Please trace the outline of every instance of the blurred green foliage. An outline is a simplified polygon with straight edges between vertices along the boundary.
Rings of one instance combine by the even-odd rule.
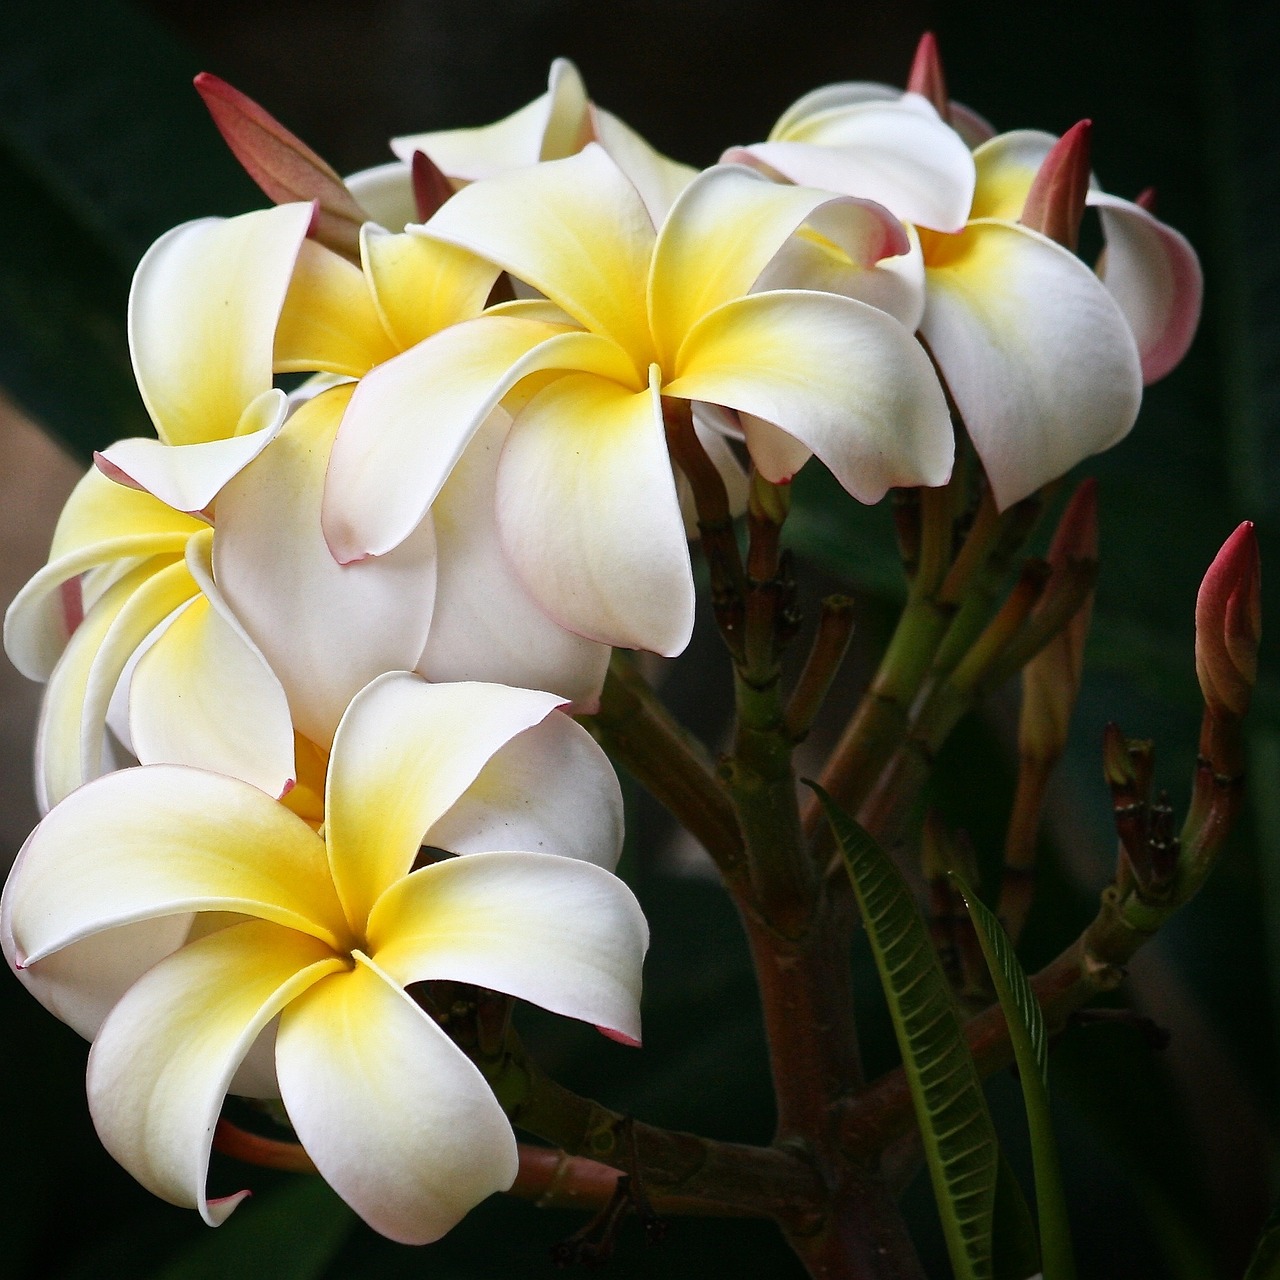
[[[1257,520],[1264,554],[1264,625],[1280,627],[1277,520],[1280,515],[1280,234],[1274,214],[1280,181],[1280,113],[1275,108],[1276,22],[1265,4],[1014,3],[865,6],[881,46],[864,61],[843,36],[845,6],[620,4],[608,14],[572,0],[511,1],[481,21],[465,4],[421,9],[422,31],[492,68],[475,123],[537,93],[548,51],[574,56],[598,97],[668,149],[705,163],[703,132],[732,120],[730,143],[758,135],[790,97],[836,74],[890,76],[885,65],[906,66],[917,31],[902,28],[912,13],[938,30],[953,92],[1000,125],[1063,129],[1087,114],[1095,120],[1096,169],[1108,189],[1127,196],[1154,182],[1162,215],[1200,247],[1208,281],[1206,316],[1189,359],[1150,392],[1131,438],[1082,469],[1100,476],[1103,562],[1087,677],[1045,842],[1046,870],[1021,957],[1032,971],[1075,936],[1107,878],[1113,841],[1097,758],[1104,721],[1157,740],[1159,777],[1182,805],[1194,758],[1198,703],[1192,660],[1192,609],[1199,575],[1239,519]],[[1176,1033],[1162,1056],[1126,1021],[1076,1028],[1054,1048],[1054,1108],[1082,1276],[1234,1278],[1239,1276],[1271,1204],[1280,950],[1280,683],[1265,647],[1253,752],[1254,811],[1201,897],[1135,964],[1127,999]],[[188,84],[202,62],[145,12],[114,0],[8,0],[0,75],[0,387],[78,453],[148,428],[129,373],[124,307],[132,268],[151,239],[185,218],[233,212],[262,202],[219,144]],[[251,1184],[259,1193],[216,1233],[139,1189],[97,1146],[82,1098],[83,1045],[9,982],[0,985],[0,1128],[8,1148],[0,1169],[0,1268],[14,1277],[307,1277],[551,1275],[546,1248],[579,1225],[577,1217],[495,1197],[426,1255],[373,1237],[319,1182],[214,1162],[215,1190]],[[650,804],[633,797],[628,867],[653,924],[642,1054],[540,1014],[523,1015],[542,1060],[570,1084],[652,1121],[744,1140],[767,1140],[772,1120],[767,1067],[746,954],[731,908],[711,883],[664,874],[649,855],[669,834]],[[790,536],[799,553],[859,594],[870,644],[899,583],[887,511],[858,509],[812,467],[799,479]],[[624,1229],[612,1276],[800,1275],[799,1267],[767,1224],[679,1220],[656,1252]],[[1012,782],[1000,707],[966,721],[943,754],[932,802],[971,837],[985,867],[999,847]],[[246,68],[280,71],[280,102],[244,83],[290,123],[287,86],[308,83],[306,23],[335,21],[343,6],[270,6],[277,32],[297,23],[297,42],[242,51]],[[869,1063],[893,1062],[892,1034],[865,946],[856,953]],[[669,688],[684,717],[715,738],[715,667],[708,675],[673,675]],[[947,1273],[927,1187],[919,1180],[906,1197],[932,1276]],[[1019,1132],[1017,1085],[1002,1077],[987,1086],[1001,1136]],[[217,28],[211,10],[155,2],[151,8],[204,33]],[[441,105],[439,118],[397,121],[402,130],[459,123]],[[382,69],[352,57],[348,73],[377,84]],[[1009,1146],[1025,1186],[1030,1163],[1015,1136]],[[216,11],[228,27],[244,15],[230,2]],[[702,636],[698,650],[713,665],[716,644]],[[668,28],[637,40],[639,22]],[[521,39],[484,44],[507,28]]]

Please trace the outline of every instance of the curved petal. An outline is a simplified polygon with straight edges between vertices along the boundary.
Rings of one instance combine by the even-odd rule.
[[[977,179],[970,219],[990,218],[1019,222],[1028,195],[1041,165],[1058,140],[1054,135],[1038,130],[1015,130],[995,136],[974,151]]]
[[[974,190],[974,162],[966,144],[930,109],[922,110],[914,94],[894,102],[866,101],[815,113],[788,126],[785,140],[770,141],[745,148],[755,157],[793,182],[872,200],[886,206],[901,220],[943,231],[958,230],[968,217]]]
[[[272,387],[271,357],[274,334],[293,266],[313,216],[310,203],[282,205],[229,219],[207,219],[182,225],[159,239],[143,258],[135,274],[129,302],[129,343],[140,391],[162,440],[169,444],[192,444],[232,436],[246,406]]]
[[[422,235],[452,243],[503,267],[550,299],[588,329],[609,337],[630,353],[641,368],[648,363],[650,342],[646,325],[645,292],[655,234],[651,219],[634,186],[598,144],[592,144],[577,155],[502,174],[458,191],[421,230]]]
[[[361,231],[361,255],[381,322],[401,351],[450,325],[480,315],[499,271],[495,266],[457,247],[416,234],[392,234],[368,223]]]
[[[665,393],[721,403],[772,422],[816,454],[850,493],[863,502],[876,502],[891,485],[941,485],[951,473],[953,434],[943,393],[928,358],[910,333],[885,313],[861,303],[832,295],[782,291],[748,296],[724,306],[700,323],[680,351],[680,374]],[[765,471],[775,483],[790,477]]]
[[[151,496],[110,481],[94,467],[77,484],[59,519],[47,564],[16,595],[5,616],[3,645],[12,662],[29,680],[47,679],[70,636],[84,615],[84,604],[76,578],[96,566],[165,554],[181,556],[188,536],[209,526],[205,522],[173,510]]]
[[[571,859],[534,853],[492,852],[448,860],[425,867],[391,887],[376,906],[369,921],[368,938],[376,962],[401,983],[431,979],[454,979],[497,990],[639,1042],[641,969],[649,932],[638,901],[621,880],[596,866]]]
[[[193,916],[180,914],[139,921],[81,939],[33,964],[19,968],[15,963],[15,946],[8,919],[10,899],[6,897],[0,931],[5,956],[27,991],[50,1012],[86,1039],[93,1039],[110,1011],[127,991],[152,966],[179,948],[187,938]]]
[[[497,471],[498,528],[509,559],[532,595],[559,624],[601,643],[647,649],[672,657],[686,647],[692,631],[694,596],[691,568],[668,454],[657,385],[638,393],[590,374],[567,374],[542,390],[517,414]]]
[[[207,511],[224,485],[261,453],[278,433],[288,412],[285,393],[271,388],[247,406],[235,434],[225,438],[176,446],[145,438],[125,439],[94,455],[96,466],[115,482],[147,492],[173,509],[190,514]]]
[[[424,1244],[439,1238],[487,1195],[510,1187],[518,1168],[518,1154],[510,1123],[478,1070],[431,1019],[365,957],[358,955],[355,970],[318,983],[283,1011],[277,1041],[277,1071],[283,1103],[299,1139],[325,1179],[372,1228],[403,1244]]]
[[[430,681],[482,680],[553,692],[569,700],[575,713],[595,710],[606,673],[610,649],[558,626],[537,604],[514,573],[500,544],[495,511],[495,473],[511,419],[500,411],[492,414],[468,445],[433,504],[431,514],[438,546],[436,609],[417,668]]]
[[[622,852],[623,808],[620,786],[607,757],[586,730],[562,711],[521,732],[497,750],[456,804],[426,832],[426,843],[459,854],[497,849],[552,853],[592,863],[613,871]]]
[[[884,209],[831,196],[828,192],[770,182],[753,169],[722,164],[701,174],[677,201],[658,236],[648,294],[650,323],[663,368],[671,368],[681,341],[702,317],[726,302],[748,293],[766,266],[798,228],[822,208],[837,235],[845,229],[837,224],[855,220],[859,229],[845,240],[857,240],[860,262],[905,252],[908,244],[900,224]],[[843,206],[840,219],[832,205]]]
[[[256,920],[228,928],[191,943],[159,963],[135,984],[106,1019],[90,1053],[86,1080],[90,1109],[99,1135],[108,1152],[150,1191],[173,1204],[196,1208],[210,1225],[219,1225],[247,1192],[210,1203],[205,1188],[213,1131],[234,1073],[261,1031],[287,1003],[348,963],[315,939]]]
[[[435,591],[435,551],[431,521],[424,521],[399,547],[382,557],[344,566],[335,562],[323,538],[320,521],[321,502],[332,442],[353,389],[346,385],[324,393],[299,407],[273,445],[219,496],[217,533],[213,547],[215,578],[229,606],[285,688],[296,728],[315,743],[327,748],[350,700],[363,686],[383,671],[412,669],[427,642]]]
[[[1136,204],[1092,190],[1086,202],[1099,210],[1107,243],[1098,274],[1124,314],[1139,348],[1144,383],[1149,384],[1163,377],[1179,363],[1189,347],[1198,324],[1203,294],[1203,278],[1197,255],[1185,237]]]
[[[182,563],[158,558],[145,561],[117,581],[94,605],[71,637],[51,675],[42,700],[35,747],[35,789],[40,810],[45,812],[89,779],[103,772],[103,727],[112,692],[134,648],[119,630],[105,657],[101,652],[122,614],[131,608],[135,621],[142,618],[144,624],[138,628],[138,642],[164,618],[166,610],[143,617],[142,610],[147,603],[164,605],[171,595],[173,609],[196,590]],[[161,586],[151,593],[146,589],[155,578],[161,578]],[[136,601],[139,593],[145,593],[141,607]]]
[[[284,372],[319,371],[359,378],[370,369],[392,358],[399,350],[378,313],[364,271],[333,251],[308,239],[300,252],[275,334],[273,362],[276,370]]]
[[[698,174],[695,168],[669,158],[657,151],[638,133],[613,114],[596,106],[592,110],[594,136],[639,192],[655,226],[660,226],[675,200]]]
[[[880,82],[839,82],[820,87],[805,94],[786,110],[770,131],[769,142],[802,136],[805,123],[809,118],[837,109],[841,109],[867,102],[896,102],[907,96],[899,89]]]
[[[534,320],[486,316],[448,328],[370,373],[360,382],[333,445],[322,508],[322,523],[327,543],[340,564],[384,553],[399,545],[421,521],[468,441],[513,385],[529,373],[620,353],[608,340]]]
[[[795,289],[835,293],[864,302],[890,314],[911,333],[918,328],[925,307],[925,276],[923,256],[915,228],[907,227],[908,251],[870,263],[860,263],[832,240],[804,229],[789,239],[757,280],[754,292]]]
[[[260,791],[238,780],[179,766],[158,765],[112,773],[77,790],[46,816],[23,846],[4,891],[5,911],[12,925],[15,963],[27,965],[95,933],[147,918],[198,911],[230,911],[274,921],[337,946],[345,930],[326,864],[323,843],[306,823]]]
[[[138,762],[184,764],[239,778],[276,797],[285,794],[294,783],[294,737],[285,692],[259,652],[203,595],[192,601],[142,656],[129,683],[130,735]]]
[[[395,160],[356,172],[344,178],[343,182],[359,204],[375,222],[393,232],[399,232],[409,224],[419,221],[412,185],[410,164],[405,161]]]
[[[408,872],[427,831],[459,800],[497,750],[517,734],[539,722],[562,703],[555,695],[482,683],[431,685],[407,672],[391,672],[375,680],[354,699],[336,733],[326,784],[326,838],[333,881],[354,929],[359,930],[373,903],[388,885]]]
[[[998,505],[1003,509],[1124,436],[1134,423],[1141,397],[1141,373],[1136,346],[1123,314],[1094,274],[1069,251],[1027,228],[991,221],[971,224],[962,234],[924,246],[928,268],[928,304],[921,330],[942,370],[989,477]]]

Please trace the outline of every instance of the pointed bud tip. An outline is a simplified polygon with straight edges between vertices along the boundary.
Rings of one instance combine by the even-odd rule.
[[[1084,118],[1063,134],[1044,159],[1028,193],[1020,222],[1075,252],[1089,188],[1092,121]]]
[[[950,105],[945,76],[937,40],[933,33],[927,31],[920,37],[907,80],[906,90],[927,98],[944,121],[950,122]]]
[[[424,151],[415,150],[411,160],[411,181],[417,214],[421,222],[427,222],[453,194],[453,187],[448,178]]]
[[[1238,717],[1245,713],[1256,678],[1257,654],[1261,636],[1260,559],[1256,532],[1252,521],[1245,521],[1230,535],[1205,574],[1197,597],[1195,613],[1195,646],[1197,674],[1208,710],[1216,714],[1226,713]]]

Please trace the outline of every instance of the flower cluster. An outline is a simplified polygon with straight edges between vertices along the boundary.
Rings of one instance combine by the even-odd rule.
[[[24,674],[46,683],[35,759],[43,819],[14,866],[0,920],[4,952],[34,996],[93,1042],[87,1077],[92,1114],[105,1146],[148,1188],[219,1222],[238,1200],[205,1198],[210,1139],[226,1094],[278,1098],[317,1168],[373,1227],[403,1241],[432,1240],[517,1172],[513,1131],[480,1072],[433,1018],[425,981],[463,982],[534,1002],[636,1042],[645,924],[633,896],[612,873],[621,845],[621,797],[608,760],[571,715],[596,707],[613,646],[678,655],[694,626],[693,501],[673,443],[678,433],[721,476],[732,508],[746,504],[747,473],[781,486],[815,456],[858,501],[949,480],[959,429],[973,445],[999,508],[1017,502],[1130,430],[1144,382],[1165,374],[1187,349],[1199,310],[1199,271],[1190,247],[1143,206],[1102,193],[1088,171],[1087,134],[1002,133],[945,97],[925,50],[906,93],[867,83],[828,86],[794,104],[764,143],[732,148],[706,172],[670,161],[588,97],[573,66],[557,61],[546,94],[495,126],[396,139],[396,162],[330,184],[334,197],[183,225],[159,240],[137,268],[128,310],[133,369],[158,437],[108,447],[68,500],[48,560],[6,616],[6,651]],[[255,107],[208,78],[202,88],[234,147]],[[1085,206],[1100,211],[1107,248],[1097,270],[1074,252]]]

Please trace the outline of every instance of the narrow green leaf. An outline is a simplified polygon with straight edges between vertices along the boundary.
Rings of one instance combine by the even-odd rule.
[[[887,853],[818,786],[812,784],[835,834],[855,892],[889,1007],[903,1060],[950,1258],[957,1280],[992,1280],[992,1227],[998,1169],[997,1140],[974,1061],[967,1048],[950,988],[908,887]]]
[[[1040,1271],[1039,1241],[1034,1221],[1021,1186],[1007,1158],[1001,1151],[999,1164],[993,1220],[993,1266],[994,1280],[1026,1280]]]
[[[995,915],[978,897],[959,873],[950,872],[966,902],[1009,1029],[1022,1087],[1030,1137],[1040,1231],[1044,1280],[1073,1280],[1076,1274],[1056,1145],[1049,1109],[1047,1035],[1042,1011],[1010,941]]]

